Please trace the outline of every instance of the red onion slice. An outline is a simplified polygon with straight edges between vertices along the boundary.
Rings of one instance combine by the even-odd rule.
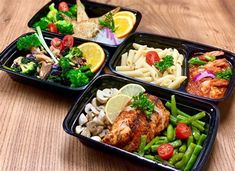
[[[201,80],[203,78],[208,77],[215,78],[215,75],[212,73],[208,71],[204,71],[196,75],[193,79],[194,82]]]

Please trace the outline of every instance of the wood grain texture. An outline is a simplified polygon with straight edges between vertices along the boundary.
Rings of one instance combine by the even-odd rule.
[[[69,108],[73,101],[73,97],[61,95],[12,81],[6,73],[0,72],[0,148],[0,171],[23,170],[77,170],[88,171],[92,170],[103,171],[115,170],[113,171],[151,170],[147,168],[125,160],[112,154],[108,154],[88,148],[75,139],[64,132],[62,128],[62,122]],[[235,16],[235,1],[229,0],[205,0],[201,1],[195,0],[143,0],[139,1],[133,0],[98,0],[98,2],[108,3],[127,7],[139,10],[143,16],[141,23],[139,26],[138,31],[148,32],[187,39],[212,45],[232,51],[235,51],[235,24],[234,20]],[[234,164],[235,158],[235,92],[225,103],[219,105],[221,112],[221,118],[220,125],[213,150],[205,170],[212,171],[231,171],[235,170]],[[0,28],[1,32],[0,47],[0,52],[11,42],[20,35],[31,30],[26,26],[29,20],[48,0],[33,1],[29,0],[20,1],[14,0],[1,0],[0,11]]]

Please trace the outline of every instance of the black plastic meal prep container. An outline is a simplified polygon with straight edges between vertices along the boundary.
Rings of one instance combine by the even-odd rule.
[[[214,47],[199,43],[193,42],[186,40],[159,35],[155,34],[143,33],[134,33],[128,37],[118,48],[109,62],[109,67],[112,73],[123,77],[132,79],[137,81],[137,79],[129,77],[116,71],[115,67],[121,64],[121,55],[133,48],[132,43],[136,43],[150,47],[165,49],[166,48],[173,48],[178,49],[179,53],[183,54],[185,58],[182,65],[183,75],[188,77],[181,85],[180,88],[172,91],[175,92],[180,92],[185,95],[200,99],[209,101],[214,103],[218,103],[223,101],[227,99],[232,93],[235,85],[235,54],[226,50]],[[221,50],[225,53],[224,57],[231,63],[232,69],[233,74],[226,92],[224,97],[219,99],[213,99],[205,97],[195,95],[191,94],[186,91],[186,87],[188,82],[189,74],[189,66],[188,61],[195,53],[200,52],[205,52],[214,51],[216,50]],[[158,86],[151,83],[147,83],[153,85],[156,87]],[[138,79],[140,82],[145,82],[139,79]],[[162,89],[168,89],[163,87],[162,87]]]
[[[31,85],[46,89],[50,89],[50,90],[68,93],[72,93],[74,92],[78,93],[76,95],[85,89],[91,82],[91,81],[86,85],[82,87],[74,88],[72,88],[68,86],[62,85],[62,84],[40,79],[32,76],[28,76],[23,74],[12,71],[8,69],[4,68],[4,66],[10,67],[15,59],[20,56],[23,56],[27,54],[27,52],[17,50],[16,44],[18,39],[27,35],[30,35],[34,32],[30,32],[22,35],[19,37],[9,45],[1,52],[0,57],[0,70],[2,70],[8,73],[13,80],[21,82],[27,84],[31,84]],[[101,45],[105,53],[105,58],[104,62],[100,68],[95,74],[93,78],[93,79],[100,75],[108,60],[109,56],[109,52],[105,46]],[[49,33],[43,33],[43,36],[47,44],[50,45],[50,42],[55,36]],[[77,39],[75,40],[74,41],[74,46],[83,43],[88,42],[90,41]],[[62,35],[58,35],[55,37],[62,39],[63,37]]]
[[[84,0],[81,0],[81,1],[85,8],[86,14],[87,12],[88,17],[92,18],[93,17],[99,17],[103,15],[117,7],[119,7],[118,6],[101,3]],[[32,17],[28,23],[28,27],[35,29],[33,26],[34,23],[40,20],[40,18],[46,16],[49,11],[49,5],[53,3],[55,3],[55,6],[58,7],[58,4],[62,1],[56,0],[52,1],[48,3],[44,6]],[[129,11],[135,14],[136,16],[136,22],[130,34],[134,32],[137,28],[141,20],[142,16],[140,12],[139,11],[127,8],[121,7],[121,10],[119,11]],[[106,45],[106,46],[114,51],[119,45],[112,45],[101,43],[102,44]],[[70,6],[74,4],[76,4],[76,0],[68,1],[65,0],[68,4]],[[47,31],[43,30],[42,30],[44,32],[49,33],[47,32],[54,34],[55,36],[59,34]]]
[[[191,115],[201,111],[206,111],[206,116],[203,120],[208,124],[207,131],[207,137],[204,143],[203,148],[192,170],[201,170],[206,163],[208,159],[214,143],[218,127],[219,121],[220,116],[219,111],[216,106],[211,103],[198,99],[191,97],[186,96],[182,93],[161,88],[152,86],[152,85],[126,78],[120,77],[113,75],[103,75],[96,78],[87,88],[83,93],[76,101],[72,106],[70,110],[64,120],[63,125],[64,130],[69,134],[76,137],[83,143],[96,149],[102,150],[109,153],[113,154],[117,154],[122,157],[124,157],[131,160],[159,170],[178,170],[160,163],[155,162],[139,156],[133,153],[128,152],[119,148],[93,140],[84,136],[75,133],[75,128],[78,123],[78,119],[80,115],[84,110],[86,104],[91,102],[91,101],[96,95],[98,89],[102,90],[106,88],[120,88],[125,85],[129,83],[135,83],[141,85],[145,88],[147,93],[154,95],[160,98],[165,105],[165,101],[170,101],[172,95],[174,94],[176,97],[177,107],[183,111],[188,113]]]

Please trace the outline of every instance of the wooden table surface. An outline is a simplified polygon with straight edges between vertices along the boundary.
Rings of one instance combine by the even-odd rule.
[[[71,170],[104,171],[149,170],[148,168],[132,163],[114,155],[107,154],[100,151],[89,148],[80,143],[77,139],[70,136],[63,131],[62,124],[64,118],[69,108],[73,102],[74,98],[62,95],[25,85],[12,81],[6,73],[0,72],[0,171],[11,170]],[[235,0],[205,0],[201,1],[195,0],[142,0],[138,1],[134,0],[100,0],[98,1],[127,7],[139,10],[143,16],[141,23],[138,28],[138,31],[149,32],[186,39],[212,45],[232,51],[235,51]],[[219,105],[221,112],[221,116],[220,125],[212,153],[210,157],[205,170],[212,171],[222,171],[235,170],[234,162],[235,158],[235,92],[225,103]],[[33,1],[29,0],[20,1],[16,0],[1,0],[0,11],[0,52],[11,42],[20,35],[31,30],[26,26],[29,20],[48,0]]]

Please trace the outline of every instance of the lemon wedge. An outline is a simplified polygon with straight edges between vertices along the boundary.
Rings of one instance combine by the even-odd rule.
[[[118,94],[120,95],[117,95],[109,99],[105,107],[105,110],[106,116],[108,120],[112,125],[118,116],[124,109],[130,101],[131,99],[132,98],[128,96],[123,94]]]
[[[118,94],[123,94],[128,96],[131,97],[138,95],[140,93],[144,93],[145,91],[144,87],[140,86],[142,85],[134,84],[128,84],[124,86],[118,91]]]

